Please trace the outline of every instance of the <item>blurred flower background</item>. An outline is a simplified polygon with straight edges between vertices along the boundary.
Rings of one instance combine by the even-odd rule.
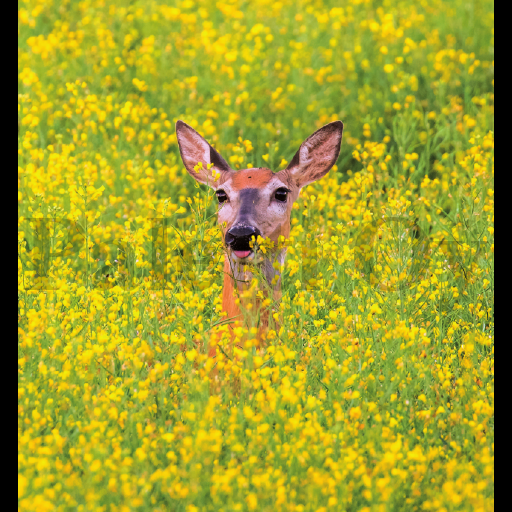
[[[369,0],[331,1],[113,1],[22,0],[18,6],[18,510],[141,510],[424,511],[492,511],[494,504],[494,13],[493,2]],[[257,166],[283,169],[306,137],[324,124],[339,119],[345,124],[341,155],[327,177],[305,189],[294,208],[280,303],[267,302],[278,320],[267,333],[266,349],[255,350],[256,333],[239,322],[234,331],[244,346],[233,353],[221,307],[223,254],[212,192],[198,187],[182,166],[173,126],[179,118],[191,125],[214,145],[235,169]],[[219,345],[215,359],[206,355],[210,345]],[[262,283],[256,279],[249,293],[259,294]]]

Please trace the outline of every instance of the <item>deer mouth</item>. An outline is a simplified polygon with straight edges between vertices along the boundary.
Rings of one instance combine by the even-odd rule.
[[[250,250],[233,250],[233,254],[238,258],[240,259],[244,259],[248,257],[254,251]]]
[[[260,234],[258,229],[249,225],[240,223],[228,230],[225,236],[225,241],[226,245],[230,250],[236,262],[246,262],[253,259],[254,251],[252,246],[255,240]]]
[[[249,243],[251,238],[248,238],[244,240],[237,240],[237,242],[229,246],[230,249],[235,261],[244,262],[251,260],[254,255],[254,251]]]

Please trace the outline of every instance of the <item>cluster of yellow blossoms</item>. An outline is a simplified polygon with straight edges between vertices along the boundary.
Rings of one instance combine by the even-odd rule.
[[[494,504],[494,179],[493,2],[372,0],[326,1],[178,0],[171,5],[157,2],[24,0],[19,4],[18,239],[18,506],[20,511],[245,510],[313,512],[491,511]],[[230,357],[228,329],[221,310],[223,255],[212,192],[198,188],[181,163],[174,128],[177,119],[185,120],[211,141],[235,169],[258,166],[282,169],[313,129],[340,118],[346,124],[341,156],[329,175],[305,189],[294,207],[280,302],[265,301],[277,320],[267,332],[265,349],[255,349],[257,330],[238,326],[234,333],[245,344]],[[207,357],[207,346],[218,344],[217,357]],[[220,385],[211,386],[212,367]]]

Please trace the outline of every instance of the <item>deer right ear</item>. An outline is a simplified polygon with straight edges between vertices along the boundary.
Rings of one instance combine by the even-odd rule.
[[[304,141],[288,166],[285,170],[280,172],[285,172],[291,175],[299,189],[323,177],[333,166],[339,156],[343,130],[343,124],[340,120],[328,124],[319,129]]]
[[[223,175],[232,171],[228,164],[218,152],[200,135],[191,127],[179,119],[176,124],[176,133],[181,156],[183,162],[187,170],[192,177],[201,183],[206,184],[213,188],[216,188],[216,184],[221,180]],[[214,164],[208,169],[208,164]],[[221,176],[215,179],[216,174]],[[198,164],[203,165],[197,168]]]

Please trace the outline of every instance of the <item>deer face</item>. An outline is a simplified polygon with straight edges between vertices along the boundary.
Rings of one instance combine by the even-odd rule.
[[[251,242],[259,236],[270,239],[276,244],[280,235],[288,237],[290,230],[290,218],[293,203],[297,200],[302,187],[323,177],[331,168],[338,158],[342,136],[343,124],[339,121],[328,124],[305,140],[286,169],[276,173],[266,168],[255,168],[233,171],[219,153],[193,129],[179,120],[176,125],[177,138],[182,159],[187,170],[197,181],[208,184],[215,190],[219,204],[218,211],[218,220],[222,227],[226,248],[233,261],[240,263],[252,263],[256,258]],[[202,168],[196,167],[201,162]]]
[[[295,198],[290,183],[277,173],[272,173],[271,169],[260,168],[256,169],[248,169],[228,174],[225,180],[218,183],[216,192],[219,203],[218,219],[223,228],[225,242],[235,261],[250,261],[254,259],[254,253],[251,247],[251,240],[258,237],[269,238],[276,244],[280,235],[287,237],[289,233],[291,208]]]

